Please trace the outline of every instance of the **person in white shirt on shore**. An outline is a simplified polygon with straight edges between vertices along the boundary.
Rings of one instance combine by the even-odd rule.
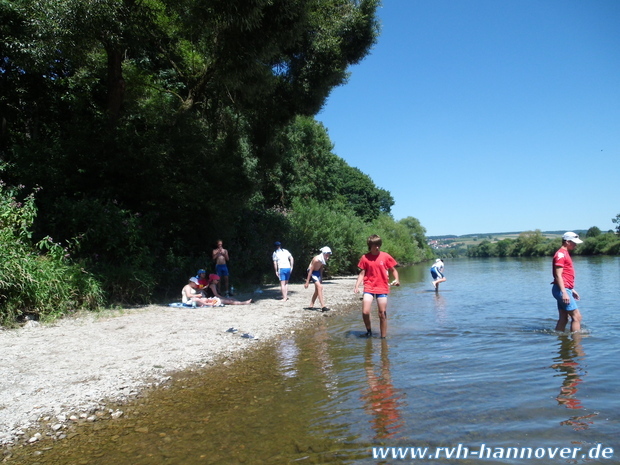
[[[282,248],[281,242],[277,241],[275,243],[276,249],[272,256],[273,264],[276,275],[279,278],[283,302],[288,300],[288,284],[294,265],[294,259],[291,253],[286,249]]]

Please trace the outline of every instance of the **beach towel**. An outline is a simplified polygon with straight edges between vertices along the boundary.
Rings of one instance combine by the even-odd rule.
[[[194,307],[191,303],[186,304],[179,302],[175,302],[168,304],[169,307],[178,308],[206,308],[202,307],[197,307],[199,306]],[[220,304],[212,306],[206,306],[206,307],[207,308],[216,307],[224,307],[225,305],[220,303]]]

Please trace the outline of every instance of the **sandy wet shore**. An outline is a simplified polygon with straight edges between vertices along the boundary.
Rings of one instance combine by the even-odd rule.
[[[250,305],[230,305],[218,308],[177,308],[155,305],[95,315],[91,314],[43,325],[33,322],[20,329],[2,329],[0,335],[0,446],[8,447],[17,442],[35,442],[49,436],[62,438],[68,425],[77,421],[92,421],[121,414],[119,410],[106,409],[105,404],[130,401],[147,388],[167,383],[173,372],[218,363],[226,363],[241,356],[257,344],[266,343],[280,335],[296,330],[318,318],[324,318],[349,308],[356,298],[353,292],[355,276],[325,280],[325,296],[330,312],[321,313],[317,301],[315,310],[307,309],[314,287],[304,289],[303,284],[289,284],[289,301],[281,301],[279,286],[264,287],[258,292],[235,295],[241,301],[252,297],[256,302]],[[228,332],[229,328],[237,328],[237,332]]]

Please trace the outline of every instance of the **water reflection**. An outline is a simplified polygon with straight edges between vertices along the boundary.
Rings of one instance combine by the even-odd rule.
[[[283,339],[278,342],[276,346],[276,355],[280,372],[284,378],[296,378],[298,373],[296,366],[299,358],[300,350],[294,339]]]
[[[311,339],[310,343],[312,355],[311,360],[315,367],[317,373],[316,380],[321,382],[326,392],[330,395],[337,395],[338,375],[334,367],[334,363],[329,353],[330,345],[329,346],[330,338],[326,325],[322,324],[316,327]]]
[[[572,410],[578,410],[583,408],[580,400],[577,396],[579,386],[583,381],[585,375],[585,371],[578,360],[582,360],[586,355],[582,346],[582,335],[578,333],[574,333],[570,335],[563,335],[559,336],[560,344],[558,354],[560,355],[554,359],[555,362],[551,367],[560,372],[564,377],[560,392],[556,399],[560,405]],[[593,414],[572,416],[567,420],[560,423],[564,425],[572,426],[574,430],[584,430],[594,423],[592,420],[597,414]]]
[[[377,371],[373,361],[374,347],[373,340],[369,339],[366,343],[365,352],[365,368],[367,379],[368,389],[363,392],[362,399],[365,405],[365,409],[372,417],[370,422],[375,432],[375,439],[382,439],[393,438],[404,425],[401,409],[405,406],[403,398],[403,393],[396,389],[392,382],[388,352],[388,343],[386,339],[380,339],[380,365]]]
[[[442,294],[438,292],[434,294],[434,298],[435,308],[437,321],[440,325],[447,322],[446,307],[446,303],[445,299]]]

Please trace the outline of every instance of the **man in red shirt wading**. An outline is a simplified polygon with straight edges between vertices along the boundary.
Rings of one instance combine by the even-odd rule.
[[[583,242],[575,232],[567,232],[563,235],[562,242],[562,246],[555,254],[553,258],[553,282],[552,293],[557,302],[559,317],[556,326],[556,331],[564,331],[569,318],[571,319],[571,332],[575,332],[580,331],[582,318],[576,301],[580,300],[580,296],[574,288],[575,276],[572,259],[569,252],[575,249],[575,247]]]
[[[371,235],[367,240],[369,252],[361,257],[357,267],[361,270],[356,281],[354,292],[358,294],[360,285],[363,283],[364,290],[362,302],[362,309],[363,319],[367,332],[366,337],[372,337],[370,313],[373,300],[376,298],[379,318],[381,338],[385,338],[387,334],[387,300],[391,285],[400,286],[398,273],[395,267],[398,263],[390,254],[379,251],[383,240],[377,235]],[[389,283],[388,271],[391,271],[394,279],[390,285]]]

